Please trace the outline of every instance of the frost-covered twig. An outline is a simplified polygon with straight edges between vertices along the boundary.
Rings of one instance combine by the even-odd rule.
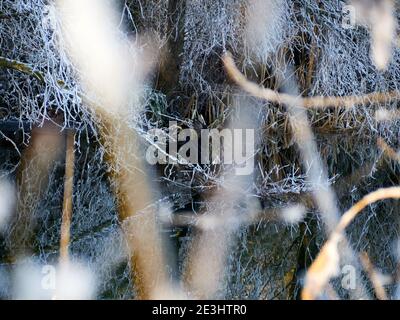
[[[78,94],[81,90],[78,85],[68,57],[59,50],[59,33],[54,31],[59,27],[53,4],[43,0],[22,1],[4,0],[1,6],[2,11],[8,18],[1,20],[0,37],[2,39],[1,68],[3,72],[1,77],[2,93],[2,105],[8,108],[7,118],[14,119],[19,119],[21,128],[26,124],[30,126],[42,125],[46,120],[50,120],[54,112],[63,114],[63,118],[59,124],[60,128],[73,127],[78,128],[77,137],[85,130],[81,130],[89,128],[95,132],[92,118],[88,109],[82,104]],[[29,132],[24,132],[24,139],[29,138]],[[5,68],[19,72],[4,72]]]

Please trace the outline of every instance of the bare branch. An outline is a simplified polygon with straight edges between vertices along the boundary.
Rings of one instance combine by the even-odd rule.
[[[228,51],[223,57],[223,61],[227,72],[231,79],[246,92],[254,96],[274,103],[283,104],[301,104],[304,108],[317,109],[332,107],[352,108],[353,106],[374,103],[386,103],[390,101],[400,99],[400,91],[380,92],[376,92],[359,96],[352,96],[336,97],[322,96],[308,97],[304,98],[290,95],[291,94],[280,93],[275,91],[258,85],[248,80],[238,69],[231,55]]]
[[[343,233],[345,229],[353,220],[357,215],[362,210],[367,206],[377,201],[391,198],[396,199],[400,199],[400,187],[392,187],[388,188],[380,189],[369,194],[364,197],[352,207],[344,213],[335,229],[308,270],[306,276],[305,285],[302,292],[302,299],[309,300],[317,298],[333,276],[337,275],[339,267],[339,261],[338,244],[343,238]]]

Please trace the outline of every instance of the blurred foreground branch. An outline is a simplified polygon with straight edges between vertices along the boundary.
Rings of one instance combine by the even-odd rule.
[[[124,231],[131,257],[133,275],[139,299],[150,299],[155,297],[156,291],[166,287],[167,277],[165,270],[165,263],[162,250],[163,246],[156,223],[156,209],[151,206],[153,198],[148,175],[139,154],[135,132],[123,121],[102,115],[100,124],[103,142],[107,152],[107,161],[111,169],[111,178],[117,200],[119,215],[123,231]]]
[[[304,170],[308,172],[307,178],[314,187],[312,194],[313,198],[319,209],[324,222],[327,234],[330,234],[337,224],[339,220],[339,211],[337,206],[335,193],[330,185],[326,169],[318,152],[313,133],[305,111],[303,107],[326,105],[326,101],[338,103],[338,101],[350,103],[349,101],[354,102],[353,97],[347,98],[333,98],[318,97],[312,98],[301,98],[298,94],[298,90],[297,83],[291,78],[287,76],[285,80],[284,93],[279,93],[269,89],[261,87],[249,81],[237,68],[229,52],[223,59],[227,72],[240,87],[253,96],[270,101],[285,104],[290,116],[289,118],[293,133],[295,139],[301,155]],[[347,263],[358,264],[353,251],[348,244],[347,241],[343,241],[342,255]],[[359,287],[353,293],[356,298],[366,298],[366,292],[362,282]]]
[[[140,102],[141,90],[148,65],[146,59],[139,55],[138,50],[127,38],[121,39],[119,32],[120,19],[113,2],[94,0],[83,1],[73,0],[58,0],[56,6],[61,18],[61,37],[67,41],[60,46],[66,50],[79,74],[81,83],[86,94],[90,97],[87,104],[97,117],[102,143],[106,152],[106,160],[109,166],[111,182],[115,192],[121,226],[124,233],[132,263],[132,275],[138,299],[149,299],[158,297],[163,289],[170,294],[163,251],[163,247],[156,220],[157,207],[153,205],[155,189],[150,186],[151,176],[142,157],[143,151],[136,132],[128,123],[128,117],[137,115],[140,110]]]
[[[309,300],[316,299],[321,293],[329,282],[331,278],[337,275],[339,271],[339,259],[338,244],[344,237],[344,230],[365,207],[377,201],[391,198],[396,199],[400,199],[400,187],[392,187],[378,190],[369,194],[364,197],[352,207],[344,213],[335,229],[308,270],[306,275],[305,284],[302,293],[302,299]]]

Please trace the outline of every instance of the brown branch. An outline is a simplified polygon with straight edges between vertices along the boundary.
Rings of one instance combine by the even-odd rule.
[[[228,74],[233,81],[246,92],[256,97],[275,103],[289,105],[300,105],[306,108],[315,109],[333,107],[353,108],[356,105],[361,105],[371,103],[383,103],[400,99],[400,91],[380,92],[369,93],[369,94],[358,96],[346,96],[340,97],[328,96],[302,97],[278,92],[261,86],[248,80],[238,69],[230,53],[228,51],[223,58],[224,65]]]
[[[329,282],[329,280],[337,274],[339,266],[339,261],[338,244],[343,237],[343,233],[345,229],[362,210],[367,206],[377,201],[391,198],[396,199],[400,199],[400,187],[392,187],[388,188],[380,189],[370,193],[364,197],[347,211],[343,215],[335,229],[326,243],[325,243],[317,257],[307,271],[305,285],[302,292],[302,299],[307,300],[311,300],[316,298],[326,286]]]
[[[342,233],[355,217],[361,211],[368,205],[380,200],[389,199],[400,199],[400,187],[390,187],[388,188],[382,188],[370,193],[364,197],[346,212],[344,214],[335,230],[336,233]]]
[[[168,279],[165,268],[165,259],[162,241],[158,231],[156,216],[156,209],[152,207],[154,191],[149,181],[151,180],[144,163],[138,155],[141,151],[138,147],[138,138],[135,132],[122,120],[106,113],[97,108],[92,106],[101,119],[99,123],[102,141],[107,152],[106,160],[111,170],[111,178],[117,200],[119,218],[127,243],[132,265],[132,276],[134,280],[138,299],[153,299],[158,295],[162,295],[162,290],[168,287]]]
[[[15,257],[23,254],[27,254],[32,248],[35,227],[37,223],[36,217],[34,213],[49,184],[50,173],[56,162],[61,156],[61,151],[64,142],[58,126],[53,123],[58,123],[59,119],[45,120],[43,127],[36,127],[32,129],[30,145],[22,152],[21,159],[21,163],[19,167],[17,176],[18,194],[18,203],[16,212],[12,220],[12,232],[10,236],[10,249]]]

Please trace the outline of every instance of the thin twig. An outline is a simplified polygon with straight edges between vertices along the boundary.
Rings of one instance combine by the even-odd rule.
[[[391,198],[396,199],[400,199],[400,187],[391,187],[377,190],[368,194],[344,213],[338,224],[328,240],[322,248],[316,259],[307,271],[305,285],[302,292],[302,299],[309,300],[315,299],[329,282],[332,277],[336,275],[339,263],[338,244],[343,237],[343,233],[345,229],[353,220],[357,215],[362,210],[367,206],[377,201]]]
[[[336,233],[342,233],[355,217],[361,211],[368,205],[380,200],[389,199],[400,199],[400,187],[390,187],[388,188],[382,188],[370,193],[364,197],[346,212],[344,214],[335,230]]]
[[[74,166],[75,155],[74,154],[74,141],[75,139],[74,132],[69,130],[67,133],[65,169],[64,194],[63,205],[62,220],[61,229],[60,252],[60,261],[63,263],[67,263],[69,259],[70,228],[71,224],[72,213],[73,197],[73,188]]]
[[[275,103],[293,105],[301,104],[305,108],[315,109],[333,107],[353,108],[356,105],[361,105],[371,103],[383,103],[400,99],[400,91],[380,92],[376,92],[358,96],[348,96],[338,97],[328,96],[302,97],[295,96],[288,94],[277,92],[268,88],[262,87],[248,80],[238,69],[230,53],[228,51],[223,58],[223,61],[227,72],[231,79],[245,91],[254,96]]]

